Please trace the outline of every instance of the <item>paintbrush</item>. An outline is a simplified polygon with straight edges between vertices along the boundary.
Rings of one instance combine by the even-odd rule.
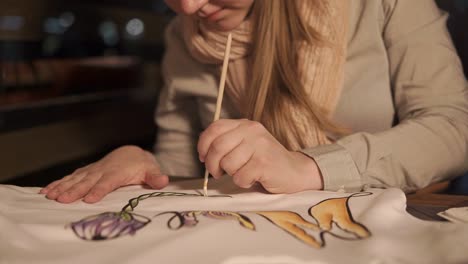
[[[217,121],[219,119],[221,110],[222,102],[224,91],[225,84],[229,61],[229,57],[231,48],[232,38],[232,34],[230,33],[229,32],[225,51],[220,81],[219,84],[216,107],[213,122]],[[204,196],[207,196],[208,179],[209,173],[207,169],[205,169],[204,182],[203,188],[204,194]]]

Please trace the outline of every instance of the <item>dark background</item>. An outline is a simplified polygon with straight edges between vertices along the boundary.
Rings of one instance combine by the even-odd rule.
[[[151,150],[155,134],[153,113],[161,83],[159,63],[164,50],[163,31],[172,14],[161,0],[141,0],[135,1],[109,0],[0,0],[0,182],[28,186],[44,185],[54,179],[62,177],[77,168],[95,160],[114,148],[131,143]]]

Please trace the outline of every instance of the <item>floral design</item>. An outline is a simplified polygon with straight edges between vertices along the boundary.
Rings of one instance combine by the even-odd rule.
[[[371,232],[362,224],[354,220],[349,207],[350,198],[372,195],[368,192],[362,192],[343,197],[326,199],[308,208],[309,215],[314,221],[307,220],[297,213],[290,211],[255,211],[243,212],[221,211],[172,211],[160,213],[154,216],[171,215],[167,221],[167,227],[172,230],[178,230],[184,227],[197,227],[200,216],[218,220],[235,220],[244,228],[256,232],[256,226],[245,213],[253,214],[264,218],[274,225],[305,244],[311,247],[319,249],[325,247],[325,235],[327,234],[339,239],[351,241],[365,239],[371,236]],[[130,199],[120,212],[107,212],[85,218],[79,221],[70,224],[76,236],[86,241],[108,240],[127,235],[132,235],[152,221],[150,218],[132,213],[142,200],[154,197],[177,196],[204,196],[200,193],[194,194],[171,192],[155,192],[141,195],[137,197]],[[212,197],[231,197],[229,196],[217,195]],[[335,232],[340,230],[348,234],[343,236],[343,232]]]
[[[151,222],[150,218],[133,213],[134,209],[138,206],[140,202],[146,199],[154,197],[181,196],[204,196],[200,193],[193,194],[173,192],[154,192],[141,195],[137,197],[130,199],[120,212],[106,212],[96,215],[90,216],[78,221],[70,223],[70,225],[75,235],[84,240],[90,241],[107,240],[113,239],[127,235],[134,235],[139,230]],[[224,195],[215,195],[209,197],[231,197]]]
[[[78,237],[84,240],[108,240],[127,235],[133,235],[151,221],[149,218],[124,211],[122,212],[107,212],[85,218],[79,221],[71,223],[71,228]]]
[[[219,220],[237,220],[240,225],[245,228],[254,231],[256,230],[255,225],[248,217],[242,214],[236,212],[222,211],[189,211],[177,212],[166,212],[158,214],[157,216],[168,214],[172,214],[172,217],[168,220],[167,224],[168,228],[173,230],[177,230],[183,227],[194,227],[199,223],[198,216],[202,216]]]

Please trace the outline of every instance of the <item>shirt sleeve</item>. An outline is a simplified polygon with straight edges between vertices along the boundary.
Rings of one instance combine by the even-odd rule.
[[[205,67],[194,60],[189,54],[181,37],[179,24],[179,20],[176,17],[167,27],[165,36],[166,48],[162,63],[162,68],[164,85],[161,91],[158,105],[155,115],[155,120],[157,127],[157,136],[156,143],[154,148],[156,157],[164,173],[171,176],[190,177],[196,177],[201,175],[202,169],[198,156],[196,147],[198,138],[201,131],[200,114],[198,108],[198,103],[197,99],[201,96],[207,85],[215,85],[215,81],[212,74],[205,72]]]
[[[398,187],[408,192],[426,186],[430,183],[452,178],[461,174],[468,169],[468,86],[458,57],[446,28],[446,15],[439,10],[433,0],[404,1],[392,0],[385,1],[386,21],[383,36],[388,55],[393,98],[399,124],[391,129],[378,133],[357,133],[342,138],[333,144],[301,151],[315,160],[322,172],[325,190],[337,190],[342,188],[348,191],[355,191],[367,187]]]

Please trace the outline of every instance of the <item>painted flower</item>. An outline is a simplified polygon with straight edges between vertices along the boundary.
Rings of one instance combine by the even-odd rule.
[[[107,212],[85,218],[79,221],[71,223],[71,227],[76,235],[83,240],[107,240],[116,238],[127,235],[133,235],[151,221],[149,218],[124,211],[120,212]]]
[[[174,230],[178,230],[183,227],[195,227],[199,223],[198,216],[202,216],[219,220],[237,220],[240,225],[245,228],[254,231],[256,230],[255,225],[248,217],[242,214],[234,212],[226,211],[185,211],[179,212],[173,211],[171,212],[165,212],[155,215],[157,216],[169,214],[172,215],[168,220],[167,225],[170,229]]]
[[[204,211],[202,214],[206,217],[208,217],[216,219],[223,219],[225,220],[230,219],[237,220],[240,225],[245,228],[255,231],[256,229],[254,223],[246,216],[242,214],[234,212],[226,211]]]

